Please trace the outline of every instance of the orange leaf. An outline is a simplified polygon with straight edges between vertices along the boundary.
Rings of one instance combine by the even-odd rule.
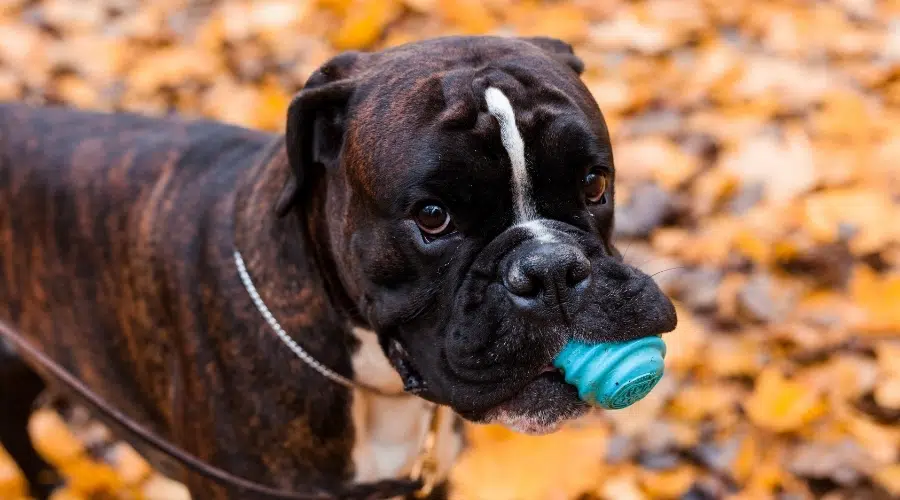
[[[744,405],[750,419],[760,427],[779,432],[795,431],[815,420],[824,413],[825,407],[818,392],[800,383],[788,379],[775,367],[764,369],[757,379],[754,392]]]
[[[0,498],[6,498],[15,499],[24,498],[26,491],[26,484],[20,470],[12,459],[1,446],[0,449]]]
[[[287,108],[290,102],[290,97],[283,89],[276,85],[271,83],[267,83],[261,88],[255,113],[254,126],[260,129],[275,131],[280,131],[284,128],[285,124]]]
[[[850,248],[857,255],[867,254],[881,249],[891,243],[900,243],[900,225],[887,223],[884,221],[900,220],[900,206],[892,200],[888,192],[873,187],[856,189],[832,190],[809,196],[804,202],[806,221],[805,227],[814,238],[827,244],[838,240],[842,225],[847,226],[853,232],[850,241]]]
[[[900,464],[893,464],[881,468],[874,473],[873,478],[892,495],[896,496],[900,496]]]
[[[132,448],[125,444],[118,444],[114,450],[115,456],[113,461],[116,472],[125,484],[132,485],[137,485],[149,477],[153,472],[149,464]]]
[[[141,490],[142,500],[191,500],[191,496],[185,487],[181,484],[164,477],[158,474],[155,474],[142,484]]]
[[[863,313],[862,317],[854,321],[854,326],[862,331],[875,334],[888,334],[897,332],[900,328],[900,276],[880,277],[868,267],[859,266],[854,273],[850,285],[851,295],[856,305]]]
[[[366,48],[372,44],[382,35],[384,28],[400,14],[402,10],[401,5],[395,0],[357,0],[352,6],[341,27],[332,38],[334,45],[339,49],[345,50]]]
[[[68,479],[68,483],[72,489],[83,493],[106,492],[118,491],[123,485],[122,481],[111,467],[105,464],[97,463],[85,458],[82,458],[60,465],[60,470]]]
[[[524,36],[548,36],[558,38],[570,43],[576,43],[582,41],[588,34],[588,24],[584,12],[577,6],[561,3],[540,7],[523,7],[515,10],[511,13],[509,21],[518,28],[519,33]]]
[[[695,321],[691,313],[679,304],[675,304],[678,323],[675,330],[663,336],[667,349],[665,364],[667,368],[673,368],[680,371],[685,371],[697,364],[701,353],[704,349],[707,341],[708,333],[699,323]]]
[[[66,487],[56,491],[50,496],[49,500],[89,500],[88,497],[70,487]]]
[[[457,25],[462,34],[476,35],[485,34],[492,30],[496,24],[496,20],[492,12],[488,10],[484,3],[479,0],[438,0],[438,11],[442,17],[451,23]]]
[[[680,466],[672,470],[660,471],[645,470],[640,475],[640,482],[645,492],[653,498],[660,499],[670,499],[679,498],[686,493],[689,488],[693,485],[697,475],[695,469],[689,466]]]
[[[29,422],[28,431],[36,449],[46,460],[54,465],[60,466],[77,459],[83,455],[85,451],[83,446],[71,432],[56,412],[42,409],[34,413]]]
[[[543,500],[555,494],[567,499],[594,488],[601,476],[607,433],[601,428],[591,428],[581,429],[569,428],[552,435],[535,437],[531,436],[515,435],[486,447],[473,448],[466,452],[453,470],[453,482],[452,497],[460,499],[485,498],[501,500]]]

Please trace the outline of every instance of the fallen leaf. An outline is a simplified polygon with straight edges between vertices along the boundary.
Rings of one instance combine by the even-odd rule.
[[[59,465],[62,474],[67,478],[69,486],[75,491],[83,493],[112,492],[123,488],[123,482],[109,465],[95,462],[83,457]]]
[[[755,388],[750,397],[743,404],[751,420],[760,427],[778,432],[786,432],[798,430],[821,416],[826,410],[819,394],[814,389],[786,378],[777,368],[771,367],[763,370],[757,378]]]
[[[849,240],[850,249],[858,255],[874,252],[889,244],[900,242],[900,227],[882,222],[900,217],[900,204],[894,202],[889,194],[875,189],[846,189],[844,190],[833,190],[808,197],[804,203],[806,218],[806,227],[810,234],[819,241],[827,243],[843,239]]]
[[[885,465],[896,463],[900,457],[900,430],[894,426],[883,425],[875,422],[869,418],[852,411],[847,411],[841,416],[841,421],[848,433],[862,445],[877,464]]]
[[[803,132],[793,131],[782,139],[766,134],[760,134],[744,142],[736,150],[722,158],[722,167],[727,171],[735,174],[745,183],[763,183],[766,198],[773,203],[782,204],[789,202],[813,188],[817,182],[817,174],[814,163],[814,158],[809,139]]]
[[[493,29],[497,21],[494,15],[483,3],[476,0],[437,0],[438,9],[437,10],[446,20],[458,26],[462,33],[472,35],[486,34]]]
[[[382,35],[384,28],[400,14],[401,7],[397,0],[355,0],[349,9],[348,14],[340,28],[333,34],[332,41],[337,48],[345,50],[366,48],[372,44]]]
[[[600,491],[601,498],[608,500],[643,500],[647,498],[645,494],[640,489],[634,476],[624,475],[614,476],[604,481],[604,483]]]
[[[697,364],[703,351],[705,350],[709,335],[705,328],[695,320],[692,314],[681,305],[676,303],[675,305],[678,323],[675,329],[663,337],[666,344],[666,351],[665,364],[667,369],[673,369],[680,373],[686,371]]]
[[[18,499],[20,498],[24,499],[26,491],[26,484],[20,470],[12,459],[1,446],[0,448],[0,498]]]
[[[695,423],[706,418],[721,416],[737,406],[744,393],[737,386],[715,385],[699,385],[694,384],[682,386],[674,395],[669,411],[677,418]]]
[[[554,435],[535,437],[519,435],[495,443],[489,448],[468,451],[461,459],[453,472],[455,486],[450,497],[461,499],[481,498],[517,500],[543,499],[557,492],[564,494],[566,498],[594,488],[600,478],[603,467],[602,459],[608,434],[603,429],[592,428],[588,429],[565,429]],[[570,460],[575,455],[579,460]]]
[[[882,277],[867,267],[861,266],[856,269],[851,280],[850,287],[851,296],[858,309],[862,312],[862,316],[854,319],[853,326],[860,331],[875,334],[890,334],[900,330],[900,310],[897,306],[900,302],[900,276]]]
[[[116,473],[126,485],[139,485],[152,475],[153,471],[148,463],[132,448],[121,443],[116,445],[112,452],[112,460]]]
[[[892,495],[896,496],[900,496],[900,464],[893,464],[878,469],[874,474],[874,479]]]
[[[56,466],[62,466],[78,459],[84,455],[85,451],[84,447],[70,431],[64,422],[55,411],[41,409],[33,414],[28,425],[28,431],[35,448],[44,459]]]
[[[142,496],[142,500],[192,500],[188,490],[181,484],[164,477],[156,474],[144,482],[140,492]]]
[[[524,3],[513,9],[509,13],[509,21],[519,28],[519,33],[524,36],[547,36],[557,38],[570,43],[579,43],[587,36],[589,26],[583,11],[576,5],[562,3],[537,6]]]
[[[91,500],[88,496],[78,492],[71,488],[64,488],[57,490],[50,496],[49,500]]]
[[[681,466],[669,471],[641,471],[639,482],[644,491],[652,498],[665,499],[670,499],[681,498],[688,490],[692,485],[696,478],[697,474],[694,468],[689,466]]]

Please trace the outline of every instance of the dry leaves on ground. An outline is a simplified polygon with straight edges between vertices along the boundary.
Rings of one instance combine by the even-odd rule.
[[[625,411],[600,413],[578,426],[549,437],[528,438],[490,427],[471,427],[472,447],[455,468],[456,499],[672,498],[887,498],[900,496],[900,369],[900,37],[900,0],[842,0],[815,2],[730,0],[574,0],[559,2],[531,0],[287,0],[243,1],[5,0],[0,3],[0,99],[67,103],[91,109],[124,109],[160,115],[173,111],[271,130],[281,130],[287,101],[316,66],[341,49],[376,49],[426,37],[458,33],[548,35],[569,40],[586,63],[585,82],[600,104],[611,129],[618,172],[617,239],[627,261],[652,273],[679,304],[680,327],[668,338],[668,374],[652,396]],[[71,480],[55,500],[89,498],[92,492],[116,490],[121,499],[143,492],[151,498],[178,498],[177,487],[152,473],[130,450],[107,454],[106,465],[77,443],[94,438],[83,425],[39,413],[32,424],[45,453]],[[16,498],[23,486],[13,464],[0,452],[0,498]]]

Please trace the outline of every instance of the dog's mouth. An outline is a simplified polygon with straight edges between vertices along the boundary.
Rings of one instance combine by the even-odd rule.
[[[577,389],[565,381],[562,373],[552,365],[547,365],[521,389],[510,398],[493,407],[485,413],[484,422],[500,424],[518,432],[534,435],[553,433],[568,421],[581,417],[589,410],[589,405],[578,398]]]

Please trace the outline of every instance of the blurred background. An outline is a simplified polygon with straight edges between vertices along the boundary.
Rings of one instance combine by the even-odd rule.
[[[679,329],[668,336],[667,375],[650,396],[629,409],[595,414],[580,425],[546,437],[524,437],[489,425],[469,428],[472,446],[454,469],[455,499],[495,500],[777,498],[876,499],[900,497],[900,109],[900,0],[652,0],[490,1],[460,0],[272,0],[251,2],[208,0],[0,0],[0,100],[58,103],[91,109],[209,117],[254,128],[281,131],[289,98],[319,64],[343,49],[376,49],[423,38],[449,34],[547,35],[571,42],[588,67],[583,78],[602,108],[611,130],[618,181],[617,242],[627,261],[653,274],[678,303]],[[102,498],[178,499],[181,491],[152,473],[138,456],[122,445],[109,445],[107,434],[79,412],[61,416],[45,411],[36,413],[31,430],[48,459],[61,466],[70,483],[55,500]],[[23,490],[17,470],[0,449],[0,499],[20,498]]]

